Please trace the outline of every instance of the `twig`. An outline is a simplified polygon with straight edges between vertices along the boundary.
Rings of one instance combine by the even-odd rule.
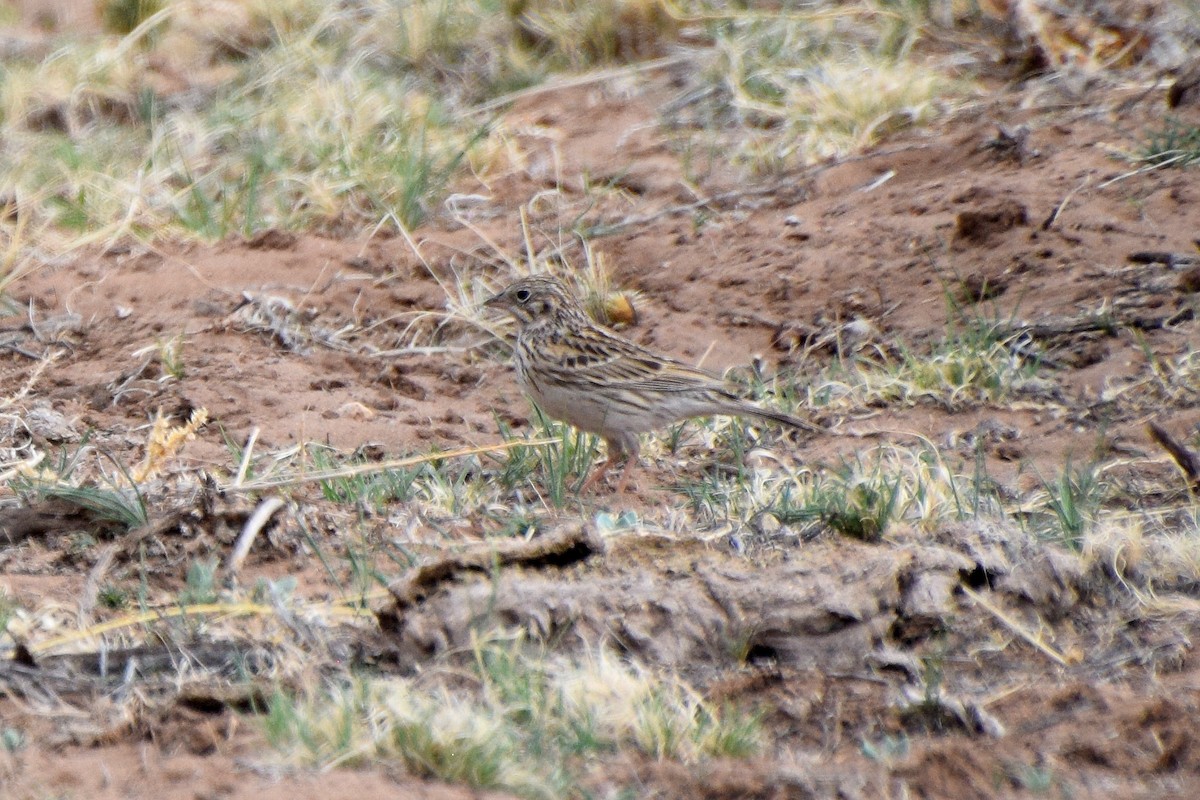
[[[141,377],[148,368],[153,360],[153,356],[147,356],[137,368],[122,379],[120,383],[113,388],[111,392],[112,398],[109,405],[115,405],[133,382]]]
[[[1068,659],[1055,649],[1027,630],[1004,612],[992,604],[976,591],[964,585],[960,587],[964,593],[983,609],[991,614],[1014,633],[1061,666],[1066,667],[1070,665]]]
[[[1025,334],[1034,339],[1046,339],[1064,335],[1077,334],[1096,331],[1112,332],[1123,326],[1140,330],[1159,330],[1170,325],[1179,313],[1137,315],[1123,308],[1118,308],[1109,313],[1088,313],[1080,316],[1051,318],[1043,322],[1034,323],[1018,322],[997,327],[998,334],[1015,336]]]
[[[856,191],[866,193],[875,190],[889,181],[898,173],[893,169],[889,169],[875,179],[864,185],[859,187]]]
[[[0,408],[8,408],[26,396],[32,389],[45,370],[59,357],[57,352],[52,354],[48,354],[40,358],[33,368],[29,376],[24,383],[14,394],[0,399]]]
[[[480,340],[480,341],[464,346],[414,346],[385,350],[374,350],[369,352],[372,357],[383,359],[391,359],[408,356],[453,355],[469,353],[491,344],[495,339]]]
[[[157,608],[98,623],[88,628],[69,632],[48,640],[28,645],[27,650],[31,655],[40,655],[64,646],[88,640],[108,632],[141,626],[157,622],[190,617],[216,616],[227,617],[250,616],[279,617],[280,609],[264,603],[243,602],[188,605],[178,604]],[[377,599],[386,596],[386,589],[370,592],[366,597],[360,594],[342,600],[313,602],[300,604],[307,614],[319,609],[330,616],[354,619],[371,620],[376,617],[370,610],[361,606],[363,600]],[[13,648],[2,648],[0,655],[10,656]]]
[[[599,224],[591,228],[589,232],[592,237],[609,235],[620,231],[628,227],[650,223],[665,217],[686,213],[707,206],[738,198],[773,194],[789,186],[795,187],[795,178],[761,187],[734,190],[700,199],[694,202],[670,207],[648,214],[631,216],[617,222],[606,224]]]
[[[120,542],[113,542],[102,550],[95,564],[89,572],[81,597],[78,615],[81,627],[86,627],[92,623],[91,615],[95,607],[99,591],[99,584],[107,574],[117,552],[120,548]]]
[[[1046,231],[1055,223],[1060,215],[1074,196],[1090,182],[1090,176],[1085,176],[1081,182],[1066,194],[1063,198],[1054,208],[1050,214],[1043,222],[1041,226],[1041,230]]]
[[[1181,254],[1159,251],[1137,251],[1127,255],[1127,260],[1133,263],[1148,264],[1161,263],[1172,269],[1182,270],[1194,266],[1200,265],[1200,257],[1187,254]]]
[[[226,574],[231,577],[236,574],[249,551],[257,535],[275,513],[285,505],[284,501],[278,497],[270,497],[261,501],[244,525],[225,565]]]
[[[661,58],[629,66],[595,71],[573,78],[551,82],[503,95],[467,110],[468,114],[486,113],[525,98],[537,96],[561,90],[600,83],[611,79],[635,75],[686,63],[695,59],[695,54],[688,54]]]
[[[241,462],[233,484],[235,487],[241,485],[244,481],[248,471],[251,461],[253,450],[260,432],[259,426],[254,426],[249,435],[243,451]]]
[[[1187,158],[1188,154],[1184,153],[1180,153],[1163,160],[1117,176],[1106,181],[1098,185],[1096,189],[1103,189],[1110,185],[1131,177],[1133,177],[1170,166]]]
[[[238,485],[234,484],[220,487],[220,491],[230,493],[242,493],[331,480],[396,469],[425,463],[523,447],[531,447],[559,443],[559,439],[548,438],[526,441],[514,441],[466,448],[405,458],[308,473],[301,475],[264,479]]]
[[[46,356],[25,349],[19,344],[14,341],[0,342],[0,347],[4,347],[5,349],[34,361],[40,361]]]
[[[1154,421],[1149,421],[1147,427],[1151,438],[1168,452],[1185,474],[1189,488],[1194,494],[1200,494],[1200,458],[1176,440],[1163,428]]]

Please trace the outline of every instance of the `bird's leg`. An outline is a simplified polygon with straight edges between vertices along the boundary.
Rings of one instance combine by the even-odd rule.
[[[587,492],[593,484],[603,477],[614,464],[614,458],[610,454],[601,464],[597,466],[585,480],[579,490],[580,494]]]
[[[624,462],[625,468],[619,481],[616,492],[619,496],[623,492],[630,473],[637,461],[639,449],[636,436],[626,435],[619,439],[609,438],[605,439],[608,454],[606,460],[600,464],[586,480],[579,490],[581,494],[598,482],[610,469],[620,463]]]
[[[615,495],[620,496],[624,494],[626,486],[630,476],[637,466],[638,457],[636,452],[631,452],[626,456],[624,469],[623,469],[615,491]]]

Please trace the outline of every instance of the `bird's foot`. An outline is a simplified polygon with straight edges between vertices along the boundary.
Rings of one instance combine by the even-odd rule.
[[[580,494],[586,493],[608,472],[612,465],[612,459],[608,458],[592,471],[592,472],[585,480],[579,490]]]
[[[637,454],[629,454],[622,457],[610,457],[600,464],[584,482],[579,491],[581,494],[587,491],[596,484],[617,464],[624,463],[624,467],[614,492],[615,496],[623,496],[631,474],[635,470],[637,459]]]

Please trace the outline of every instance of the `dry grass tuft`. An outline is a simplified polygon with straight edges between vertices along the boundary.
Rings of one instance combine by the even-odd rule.
[[[1084,535],[1081,546],[1081,555],[1086,568],[1117,582],[1149,608],[1169,607],[1173,601],[1163,606],[1164,596],[1179,592],[1192,593],[1200,586],[1200,515],[1196,509],[1189,509],[1178,527],[1164,529],[1153,520],[1116,513],[1105,515]]]
[[[421,776],[467,783],[475,787],[506,789],[526,798],[559,797],[580,791],[586,783],[589,761],[598,754],[625,751],[639,752],[653,758],[697,763],[714,756],[749,756],[761,747],[759,725],[752,717],[712,708],[678,678],[656,675],[601,651],[583,660],[566,660],[517,643],[481,642],[476,644],[469,667],[471,686],[463,687],[459,669],[429,671],[423,678],[366,678],[340,682],[295,696],[276,695],[265,722],[268,737],[291,762],[326,767],[337,764],[396,763]],[[451,678],[458,688],[451,692],[443,681]]]
[[[556,57],[563,60],[568,68],[577,69],[610,62],[651,58],[663,55],[678,34],[680,25],[663,0],[600,0],[596,2],[581,0],[507,0],[507,12],[515,27],[517,40],[539,57]]]
[[[791,14],[757,14],[718,3],[674,4],[661,0],[608,0],[598,3],[511,0],[500,14],[484,0],[419,0],[407,4],[370,0],[350,8],[307,0],[223,6],[219,15],[190,0],[165,5],[131,0],[108,0],[112,28],[126,35],[83,40],[39,62],[13,61],[0,88],[0,140],[10,157],[0,169],[0,188],[21,200],[38,225],[48,223],[82,241],[191,236],[210,239],[272,227],[342,231],[377,226],[410,227],[432,212],[444,188],[465,161],[478,169],[504,169],[523,155],[472,111],[478,104],[537,83],[557,70],[579,71],[667,54],[700,69],[719,95],[717,114],[736,127],[746,163],[761,171],[868,144],[900,127],[929,119],[943,95],[961,93],[949,71],[912,57],[927,28],[938,28],[937,13],[867,7],[825,8]],[[714,55],[676,50],[684,38],[712,42]]]
[[[181,450],[185,443],[195,438],[197,432],[208,423],[208,413],[206,409],[201,408],[192,411],[189,419],[181,425],[174,425],[160,412],[156,415],[146,447],[146,453],[142,462],[131,471],[130,478],[134,484],[140,484],[150,479],[163,469],[167,462]]]

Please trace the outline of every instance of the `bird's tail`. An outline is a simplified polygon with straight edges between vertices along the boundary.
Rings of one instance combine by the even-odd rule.
[[[731,413],[751,417],[792,427],[814,433],[821,433],[825,430],[817,425],[784,413],[760,407],[748,402],[742,402]]]

